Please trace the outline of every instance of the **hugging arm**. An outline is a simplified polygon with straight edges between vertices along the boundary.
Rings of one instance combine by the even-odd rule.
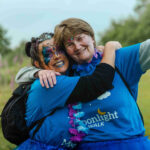
[[[92,100],[96,98],[106,91],[113,88],[112,83],[115,71],[114,69],[115,55],[115,51],[118,47],[115,46],[114,43],[109,42],[109,44],[106,44],[103,57],[100,64],[96,67],[96,69],[92,75],[85,76],[80,78],[78,82],[74,84],[73,82],[71,83],[75,85],[74,86],[73,90],[70,91],[70,93],[66,99],[67,103],[72,103],[80,101],[85,102]],[[64,90],[59,88],[59,91],[63,91]],[[70,81],[71,77],[70,77],[65,77],[68,78]],[[56,86],[59,87],[59,85]]]
[[[34,82],[32,81],[36,79],[35,74],[41,70],[42,69],[37,68],[33,66],[31,67],[25,67],[20,69],[15,78],[15,82],[19,84],[29,82]]]
[[[66,104],[78,102],[87,102],[95,99],[107,90],[113,88],[112,84],[113,78],[115,71],[113,67],[107,64],[103,63],[102,63],[96,66],[96,68],[92,75],[81,77],[77,76],[71,77],[62,75],[57,77],[57,85],[52,88],[43,88],[40,83],[39,80],[36,80],[31,87],[31,91],[32,91],[29,96],[30,100],[27,102],[32,102],[31,106],[34,105],[34,109],[39,107],[43,108],[44,113],[48,113],[53,110],[57,108],[61,108],[65,106]]]
[[[19,71],[16,76],[15,81],[16,83],[21,84],[27,82],[32,82],[38,77],[39,77],[41,85],[42,85],[42,87],[46,86],[46,88],[49,88],[49,85],[50,84],[51,87],[56,84],[56,75],[60,75],[61,74],[52,70],[45,70],[37,68],[33,66],[31,67],[25,67],[19,70]],[[119,48],[121,46],[120,43],[116,42],[107,42],[105,46],[106,47],[102,46],[99,46],[97,47],[98,51],[104,52],[104,48],[106,49],[107,46],[107,50],[109,49],[111,50],[115,48]],[[112,64],[114,60],[112,59],[110,55],[109,54],[110,58],[111,59],[106,59],[108,60],[103,62],[106,63],[111,64],[107,62],[113,61],[111,62]],[[115,44],[119,46],[119,47],[113,45]],[[48,81],[49,83],[48,85]]]
[[[20,69],[15,78],[15,82],[18,84],[28,83],[29,81],[29,83],[34,81],[37,78],[41,79],[40,80],[40,82],[43,88],[45,85],[47,89],[48,87],[49,89],[49,85],[50,84],[51,87],[56,84],[56,75],[62,75],[58,72],[56,72],[52,70],[45,70],[37,68],[33,66],[31,67],[25,67]],[[48,85],[48,81],[49,83]]]
[[[87,102],[95,99],[102,94],[108,90],[112,89],[113,88],[112,83],[114,77],[115,69],[111,66],[107,64],[103,63],[100,63],[96,68],[93,74],[89,76],[80,77],[80,78],[77,84],[69,97],[67,101],[67,103],[82,102]]]

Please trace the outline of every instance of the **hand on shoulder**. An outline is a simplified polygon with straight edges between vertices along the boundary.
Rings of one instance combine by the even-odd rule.
[[[53,71],[55,70],[40,70],[39,72],[38,70],[37,76],[39,77],[40,81],[40,82],[43,88],[45,86],[47,88],[49,88],[49,84],[51,88],[52,87],[56,84],[56,75],[62,75],[58,72]]]

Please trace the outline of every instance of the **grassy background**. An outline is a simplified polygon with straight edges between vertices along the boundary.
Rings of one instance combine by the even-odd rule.
[[[15,75],[19,69],[19,68],[28,64],[29,64],[28,60],[27,62],[24,62],[21,64],[18,63],[14,65],[11,67],[6,67],[0,68],[0,105],[0,114],[2,110],[2,109],[6,102],[9,98],[11,95],[12,90],[17,86],[14,82],[14,79]],[[142,113],[143,113],[145,124],[146,131],[146,135],[150,136],[150,108],[149,110],[150,104],[150,88],[149,90],[150,82],[150,71],[146,73],[142,78],[139,85],[139,89],[138,102]],[[4,139],[2,133],[1,128],[1,124],[0,127],[0,150],[11,150],[16,147],[14,146],[16,145],[11,144]]]

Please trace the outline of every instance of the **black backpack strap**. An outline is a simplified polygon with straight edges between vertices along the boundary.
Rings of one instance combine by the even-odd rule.
[[[133,94],[128,84],[119,70],[115,65],[115,69],[116,71],[120,76],[125,85],[132,96],[133,98]],[[142,120],[144,126],[144,121],[143,116],[138,105],[136,101],[135,102],[137,106]]]
[[[32,140],[37,132],[38,132],[44,121],[47,117],[52,115],[52,113],[53,115],[56,110],[55,108],[50,114],[44,117],[39,120],[35,121],[28,129],[28,131],[32,130],[36,125],[37,125],[37,126],[33,133],[32,138]]]
[[[14,96],[18,96],[23,97],[26,93],[27,95],[27,92],[30,88],[32,83],[26,83],[19,85],[13,92],[13,94]]]

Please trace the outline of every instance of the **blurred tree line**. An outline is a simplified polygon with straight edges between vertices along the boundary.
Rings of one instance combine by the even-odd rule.
[[[105,44],[107,41],[114,40],[112,41],[116,40],[121,42],[123,46],[125,46],[133,44],[144,41],[146,39],[150,38],[150,0],[137,0],[137,3],[134,10],[135,13],[134,16],[128,16],[127,18],[118,20],[118,21],[113,20],[111,23],[110,27],[105,31],[103,33],[99,33],[100,39],[100,41],[98,41],[98,44]],[[1,67],[2,58],[4,62],[2,63],[5,64],[12,65],[18,61],[20,63],[25,55],[24,49],[25,45],[25,41],[22,41],[16,48],[12,49],[10,47],[10,40],[6,35],[7,31],[0,25],[0,65]]]
[[[14,48],[10,48],[10,40],[7,36],[7,32],[1,25],[0,27],[0,89],[2,89],[2,87],[6,86],[12,89],[12,91],[15,87],[15,77],[18,70],[24,66],[26,66],[30,64],[30,60],[25,54],[24,47],[25,49],[25,41],[20,42],[18,46]],[[1,95],[1,90],[0,92],[0,97]]]
[[[98,44],[104,44],[108,41],[120,41],[123,46],[127,46],[129,45],[138,43],[150,38],[150,0],[137,0],[137,3],[134,10],[135,14],[134,16],[129,16],[125,19],[121,19],[117,21],[113,20],[112,21],[110,26],[107,30],[102,33],[99,33],[100,39],[98,42]]]
[[[10,46],[10,41],[9,40],[6,36],[7,31],[6,30],[1,27],[3,26],[0,26],[0,54],[2,55],[6,54],[10,51],[9,44]]]
[[[10,49],[10,40],[7,36],[7,34],[6,36],[7,32],[0,24],[0,67],[10,66],[13,65],[18,62],[21,62],[23,58],[25,55],[24,46],[25,48],[25,41],[20,42],[20,44],[16,47],[12,49],[11,47]]]

